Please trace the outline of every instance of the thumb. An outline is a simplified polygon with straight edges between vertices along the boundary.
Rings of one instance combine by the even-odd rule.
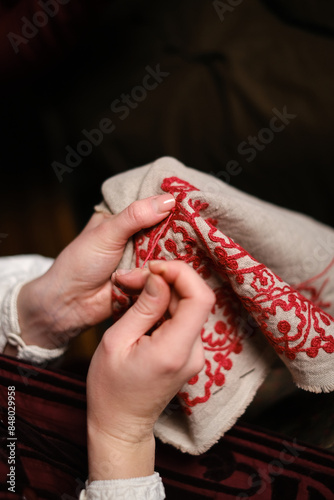
[[[118,214],[107,220],[97,228],[100,235],[101,240],[106,242],[108,248],[112,248],[118,250],[123,248],[130,237],[142,229],[153,226],[166,218],[175,205],[175,198],[169,194],[161,195],[135,201]],[[107,225],[112,230],[107,230]]]
[[[114,340],[130,345],[139,340],[141,336],[148,332],[161,318],[167,310],[170,300],[171,293],[169,286],[160,275],[150,274],[146,282],[143,290],[138,299],[130,309],[113,325],[109,331]]]

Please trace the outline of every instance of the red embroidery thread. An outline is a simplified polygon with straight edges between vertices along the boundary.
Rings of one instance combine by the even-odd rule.
[[[154,250],[154,249],[157,245],[165,230],[167,228],[171,218],[173,214],[173,212],[172,210],[161,230],[154,238],[151,249],[148,254],[143,263],[141,267],[144,268],[145,265],[150,258]]]
[[[254,319],[277,353],[292,361],[303,352],[310,358],[316,358],[320,349],[329,354],[334,352],[334,336],[328,333],[329,327],[333,329],[334,319],[320,308],[325,306],[320,297],[323,288],[317,291],[310,285],[313,280],[309,280],[294,289],[262,264],[258,262],[243,248],[217,229],[217,221],[211,218],[204,218],[204,212],[209,207],[208,203],[194,197],[199,190],[190,184],[176,177],[165,178],[161,186],[162,190],[173,194],[177,202],[167,221],[160,224],[153,228],[142,231],[135,240],[136,267],[144,266],[149,259],[179,259],[188,263],[205,279],[216,280],[217,285],[214,289],[216,296],[216,303],[211,313],[219,315],[220,319],[211,326],[212,322],[208,322],[202,332],[203,347],[210,355],[210,359],[206,359],[204,371],[206,378],[203,388],[198,388],[198,395],[192,398],[186,390],[179,393],[185,404],[185,411],[189,416],[192,407],[208,400],[212,394],[213,386],[221,388],[229,371],[233,368],[233,360],[231,356],[238,355],[242,350],[245,336],[249,334],[249,324],[253,333],[256,334],[256,328],[250,318]],[[189,385],[197,387],[201,378],[197,376],[188,381]],[[300,293],[301,289],[309,291],[314,301],[310,301]],[[326,274],[326,268],[318,277]],[[191,236],[188,229],[193,230]]]

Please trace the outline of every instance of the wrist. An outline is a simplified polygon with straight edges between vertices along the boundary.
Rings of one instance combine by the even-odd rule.
[[[42,276],[24,285],[20,291],[17,300],[17,310],[22,339],[26,345],[36,345],[43,348],[50,349],[58,348],[67,343],[68,337],[64,335],[65,330],[61,325],[59,318],[63,315],[64,302],[52,292],[45,282]]]
[[[149,476],[154,473],[155,453],[155,440],[153,432],[142,439],[135,440],[132,435],[129,440],[94,428],[88,423],[88,450],[89,472],[89,482],[100,480],[121,479]]]

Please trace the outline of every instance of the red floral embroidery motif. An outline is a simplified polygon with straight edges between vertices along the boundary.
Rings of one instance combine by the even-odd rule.
[[[229,372],[233,369],[233,359],[242,351],[245,337],[255,333],[254,319],[277,353],[294,362],[302,355],[306,355],[311,359],[316,357],[320,350],[329,354],[334,352],[333,318],[320,307],[327,307],[320,299],[321,292],[311,285],[312,280],[300,285],[300,292],[284,282],[269,269],[258,262],[239,245],[216,228],[217,221],[204,215],[209,207],[208,203],[200,199],[200,195],[196,196],[197,188],[176,177],[165,178],[161,186],[162,190],[172,193],[177,201],[173,214],[168,225],[164,227],[164,221],[155,227],[141,232],[135,240],[136,267],[140,267],[149,255],[151,259],[180,259],[192,266],[210,285],[214,289],[216,296],[216,303],[202,333],[203,346],[207,353],[205,367],[202,373],[188,381],[189,387],[195,387],[196,396],[191,396],[186,390],[179,393],[185,404],[185,412],[191,415],[191,408],[208,400],[212,394],[221,389]],[[313,300],[308,299],[300,293],[303,288]]]
[[[243,334],[249,335],[248,324],[245,317],[245,312],[241,304],[235,296],[230,286],[226,285],[214,290],[216,295],[216,303],[211,312],[223,319],[215,322],[213,329],[206,330],[202,329],[202,339],[205,351],[211,354],[210,359],[207,358],[205,364],[205,373],[207,380],[204,385],[204,395],[191,398],[188,392],[179,392],[179,395],[183,400],[186,405],[185,410],[186,414],[191,414],[190,408],[200,403],[204,403],[208,400],[212,393],[218,392],[219,388],[224,385],[226,372],[230,371],[233,365],[231,354],[238,354],[242,351],[243,341]],[[199,379],[198,375],[188,381],[188,384],[193,385],[197,383]]]
[[[187,414],[191,414],[191,407],[207,401],[213,392],[221,388],[225,382],[225,374],[230,371],[233,365],[231,354],[238,354],[242,351],[243,333],[249,334],[249,325],[247,321],[248,316],[244,308],[227,281],[217,277],[216,267],[211,255],[207,251],[204,245],[205,241],[204,235],[199,231],[195,234],[192,228],[197,227],[195,220],[201,218],[200,212],[208,208],[208,203],[189,198],[185,203],[186,194],[199,190],[175,177],[163,180],[162,189],[173,193],[177,201],[169,226],[164,229],[164,221],[155,227],[141,232],[135,240],[136,267],[140,267],[150,253],[152,259],[177,259],[185,261],[190,265],[205,279],[215,283],[216,303],[212,311],[213,318],[217,317],[221,320],[213,322],[212,329],[207,326],[202,332],[202,337],[204,348],[210,355],[210,360],[207,356],[204,372],[206,379],[204,386],[197,389],[198,395],[192,397],[186,392],[180,392],[179,396],[184,400],[185,405],[184,409]],[[199,382],[199,377],[195,376],[187,383],[192,386],[197,386]],[[209,224],[217,224],[216,220],[208,219]],[[156,245],[156,238],[161,231],[159,243]]]
[[[239,296],[245,307],[257,321],[261,329],[278,354],[284,354],[289,360],[294,360],[298,353],[304,352],[310,357],[316,357],[321,348],[327,353],[334,353],[334,340],[333,335],[326,335],[326,329],[334,327],[334,320],[330,315],[322,310],[308,299],[303,296],[295,289],[285,283],[269,269],[258,263],[244,250],[240,246],[233,242],[234,247],[230,255],[224,256],[222,249],[216,249],[216,253],[222,258],[222,265],[226,264],[234,289],[238,292]],[[231,247],[223,237],[213,235],[218,231],[213,226],[209,233],[209,237],[226,249]],[[226,268],[221,271],[226,274]],[[279,320],[283,316],[285,320]]]

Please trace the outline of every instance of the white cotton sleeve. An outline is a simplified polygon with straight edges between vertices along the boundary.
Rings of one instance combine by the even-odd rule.
[[[41,348],[37,346],[26,346],[23,342],[20,335],[20,328],[17,311],[17,298],[20,290],[24,284],[42,275],[49,269],[53,262],[53,259],[48,258],[37,255],[24,255],[18,256],[0,257],[0,352],[3,352],[7,342],[17,346],[18,350],[17,358],[28,360],[34,362],[39,363],[53,359],[63,354],[64,348],[51,350]]]
[[[162,500],[166,498],[163,484],[160,476],[156,471],[154,474],[149,476],[129,479],[119,479],[100,481],[93,481],[82,490],[80,495],[79,500]]]

